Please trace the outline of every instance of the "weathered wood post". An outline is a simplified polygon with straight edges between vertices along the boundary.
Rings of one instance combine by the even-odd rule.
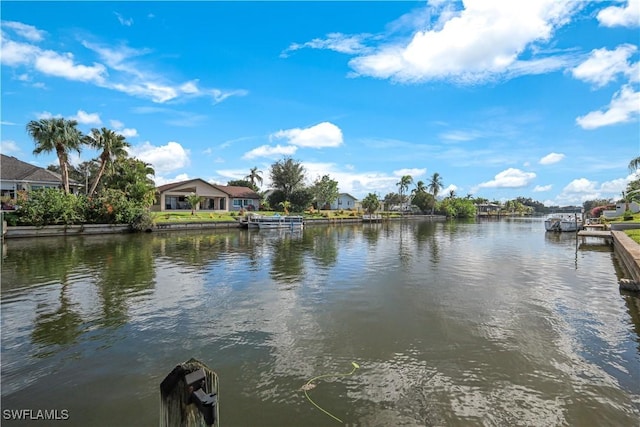
[[[219,427],[218,388],[218,379],[216,373],[201,362],[193,358],[188,361],[176,366],[162,382],[160,386],[161,399],[160,406],[160,427]]]

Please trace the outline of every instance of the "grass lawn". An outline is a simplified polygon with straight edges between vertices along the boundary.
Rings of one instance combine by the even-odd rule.
[[[632,230],[625,230],[625,233],[629,236],[636,242],[639,244],[640,244],[640,229],[636,229]]]
[[[178,212],[174,211],[172,212],[151,212],[151,217],[155,223],[178,223],[201,222],[212,222],[235,221],[238,215],[232,216],[230,212],[212,213],[214,212],[198,212],[197,210],[193,216],[190,211],[186,211]]]

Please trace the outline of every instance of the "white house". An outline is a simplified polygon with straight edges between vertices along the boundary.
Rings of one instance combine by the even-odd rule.
[[[603,216],[606,218],[613,218],[622,216],[626,209],[626,205],[625,201],[620,203],[616,203],[616,210],[606,210],[602,212]],[[629,202],[629,210],[634,213],[640,212],[640,205],[636,202]]]
[[[347,193],[340,193],[338,197],[335,201],[330,204],[330,209],[335,210],[360,209],[360,203],[357,198]]]

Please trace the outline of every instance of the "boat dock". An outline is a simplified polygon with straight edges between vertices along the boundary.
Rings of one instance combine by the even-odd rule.
[[[612,236],[611,231],[599,229],[593,230],[595,229],[586,228],[577,232],[577,237],[592,237],[603,238],[608,241],[612,241],[613,237]]]

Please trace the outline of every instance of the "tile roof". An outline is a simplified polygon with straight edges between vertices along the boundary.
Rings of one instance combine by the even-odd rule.
[[[221,191],[233,198],[256,199],[262,198],[253,190],[249,188],[240,186],[229,186],[213,184],[207,182],[199,178],[171,183],[156,187],[156,191],[160,193],[170,190],[174,188],[183,186],[191,182],[200,181]]]
[[[255,199],[260,199],[261,197],[253,190],[251,188],[239,186],[231,186],[215,185],[215,186],[229,195],[234,198]]]

